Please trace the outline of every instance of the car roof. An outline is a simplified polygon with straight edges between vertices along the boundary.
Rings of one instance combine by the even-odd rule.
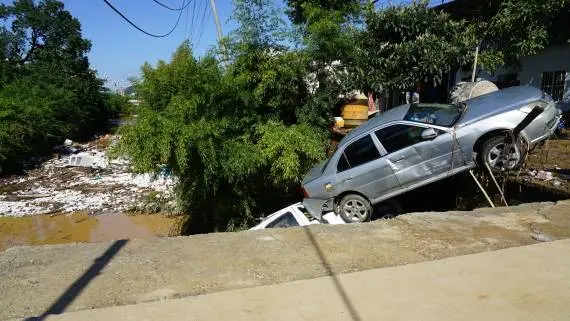
[[[356,137],[370,130],[371,129],[388,122],[402,120],[406,114],[409,109],[409,104],[403,105],[392,108],[373,117],[363,124],[357,127],[344,137],[339,144],[339,146],[344,145],[351,140]]]

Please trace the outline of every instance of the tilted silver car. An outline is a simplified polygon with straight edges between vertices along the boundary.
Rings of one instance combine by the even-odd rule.
[[[457,104],[415,104],[396,107],[374,117],[343,138],[330,158],[312,169],[303,181],[304,207],[319,220],[323,212],[334,210],[347,222],[362,222],[370,219],[373,210],[372,206],[378,204],[389,204],[392,198],[403,193],[473,168],[478,164],[487,165],[493,170],[518,168],[524,160],[524,151],[522,145],[531,146],[549,137],[557,128],[561,113],[550,97],[534,87],[520,86],[497,91]],[[544,110],[518,136],[525,143],[512,144],[509,151],[505,151],[505,133],[515,128],[537,105]]]

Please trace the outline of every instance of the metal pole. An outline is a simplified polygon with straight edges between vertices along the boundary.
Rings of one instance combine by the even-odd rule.
[[[485,165],[492,179],[500,193],[503,201],[506,207],[509,207],[507,203],[506,198],[504,194],[504,192],[501,188],[496,179],[495,176],[492,171],[488,164],[485,161]]]
[[[478,57],[479,49],[479,45],[477,45],[475,53],[474,63],[473,66],[473,70],[471,80],[471,82],[475,82],[475,76],[477,67]]]
[[[487,200],[493,209],[495,206],[489,196],[486,192],[482,185],[479,182],[474,174],[472,170],[469,170],[469,172],[476,183],[480,189],[483,193]]]
[[[210,0],[210,3],[217,31],[217,36],[220,43],[221,49],[224,56],[226,60],[226,62],[229,61],[226,51],[222,42],[223,35],[221,26],[215,2],[215,0]]]

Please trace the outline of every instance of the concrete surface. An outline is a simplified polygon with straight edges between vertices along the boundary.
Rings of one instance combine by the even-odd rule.
[[[21,318],[41,315],[49,311],[74,311],[184,297],[221,291],[273,284],[420,262],[532,244],[546,240],[570,239],[570,200],[557,203],[539,203],[509,208],[483,209],[472,212],[423,213],[403,215],[393,220],[337,226],[320,225],[303,228],[226,233],[157,239],[152,241],[136,240],[120,243],[76,244],[12,248],[0,253],[0,319]],[[550,257],[543,262],[542,269],[551,269]],[[381,288],[389,294],[395,289],[391,286]]]
[[[521,320],[570,320],[570,282],[570,240],[554,242],[445,259],[441,260],[330,277],[217,293],[182,299],[84,311],[48,317],[50,321],[131,320],[136,321],[173,320],[242,320],[246,321],[265,320],[422,320],[426,321],[455,320]]]

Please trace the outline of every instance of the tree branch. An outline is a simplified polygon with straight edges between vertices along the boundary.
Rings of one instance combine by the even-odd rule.
[[[25,56],[21,59],[19,63],[22,64],[23,64],[28,61],[29,61],[33,52],[36,48],[37,46],[38,34],[36,30],[32,28],[31,43],[30,48]]]

